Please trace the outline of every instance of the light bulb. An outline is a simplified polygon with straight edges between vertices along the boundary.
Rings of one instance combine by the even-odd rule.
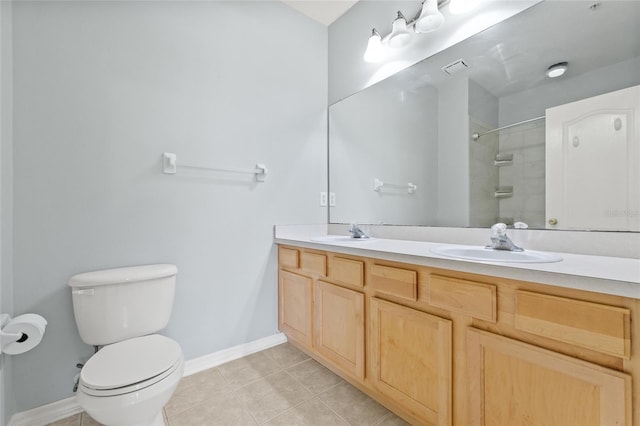
[[[394,21],[392,25],[392,31],[389,37],[388,43],[390,47],[395,48],[400,48],[406,46],[409,42],[412,34],[408,31],[406,19],[400,11],[398,11],[398,16]]]
[[[381,38],[380,34],[373,28],[372,34],[369,38],[367,48],[364,54],[363,58],[366,62],[371,63],[376,63],[381,61],[384,57],[384,49]]]
[[[437,0],[425,0],[422,6],[421,12],[414,25],[414,29],[416,33],[425,33],[437,30],[444,22],[444,16],[438,9]]]

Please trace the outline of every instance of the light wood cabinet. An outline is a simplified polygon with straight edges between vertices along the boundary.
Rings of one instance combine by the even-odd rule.
[[[371,298],[371,325],[370,343],[371,367],[371,379],[375,388],[399,402],[416,416],[424,418],[430,423],[436,425],[451,425],[452,339],[451,321],[410,308],[376,298]]]
[[[281,270],[279,274],[279,327],[288,337],[305,346],[310,348],[312,344],[312,279],[304,276]]]
[[[329,279],[335,282],[344,284],[360,288],[364,287],[364,262],[361,260],[356,260],[335,256],[330,258],[328,273]]]
[[[470,400],[470,425],[498,426],[505,425],[573,425],[580,426],[631,425],[631,376],[590,363],[490,333],[470,328],[467,332]]]
[[[371,284],[371,289],[378,294],[393,296],[413,301],[417,300],[417,271],[376,264],[370,266]]]
[[[365,361],[364,294],[355,291],[322,281],[317,281],[314,286],[314,336],[315,350],[345,372],[363,380],[365,373]]]
[[[631,347],[630,334],[631,328],[630,309],[576,300],[564,297],[556,297],[532,292],[518,291],[516,295],[516,318],[515,327],[519,330],[561,341],[585,348],[623,358],[629,359]]]
[[[495,285],[481,283],[464,280],[450,278],[437,275],[431,275],[429,281],[428,303],[433,306],[439,307],[450,311],[468,315],[472,317],[492,322],[496,322],[497,309],[497,289]]]
[[[640,426],[640,321],[634,319],[640,312],[640,300],[470,273],[281,245],[279,249],[279,326],[293,344],[414,425],[499,426],[530,425],[569,426],[597,425]]]

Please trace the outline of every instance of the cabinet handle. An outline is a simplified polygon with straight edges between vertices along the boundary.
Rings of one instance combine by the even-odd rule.
[[[555,218],[551,218],[548,220],[548,224],[551,225],[556,225],[558,224],[558,220]]]

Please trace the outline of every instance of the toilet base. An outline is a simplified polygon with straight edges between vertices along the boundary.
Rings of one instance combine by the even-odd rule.
[[[154,418],[151,422],[147,422],[134,424],[127,426],[166,426],[162,412],[159,412]]]

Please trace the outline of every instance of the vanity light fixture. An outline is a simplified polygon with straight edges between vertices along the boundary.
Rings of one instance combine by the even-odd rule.
[[[426,33],[434,31],[441,27],[444,22],[444,16],[439,10],[439,6],[450,0],[424,0],[420,10],[414,19],[407,21],[401,11],[397,11],[397,16],[392,25],[392,32],[386,36],[382,37],[374,28],[368,42],[367,48],[364,54],[364,60],[371,63],[380,62],[386,55],[386,48],[396,49],[404,47],[409,44],[414,33]]]
[[[567,71],[568,67],[568,62],[562,62],[552,65],[547,69],[546,74],[549,78],[554,78],[562,76]]]
[[[382,39],[379,33],[373,28],[372,33],[369,39],[366,51],[365,50],[364,58],[365,62],[374,63],[381,61],[384,57],[386,53],[382,44]]]
[[[427,0],[423,2],[420,14],[414,24],[414,31],[417,33],[426,33],[434,31],[440,28],[444,22],[444,16],[438,9],[437,0]]]
[[[392,31],[388,39],[388,45],[392,48],[400,48],[406,46],[409,42],[411,38],[411,34],[407,28],[407,23],[406,19],[402,13],[398,10],[397,16],[392,25]]]

